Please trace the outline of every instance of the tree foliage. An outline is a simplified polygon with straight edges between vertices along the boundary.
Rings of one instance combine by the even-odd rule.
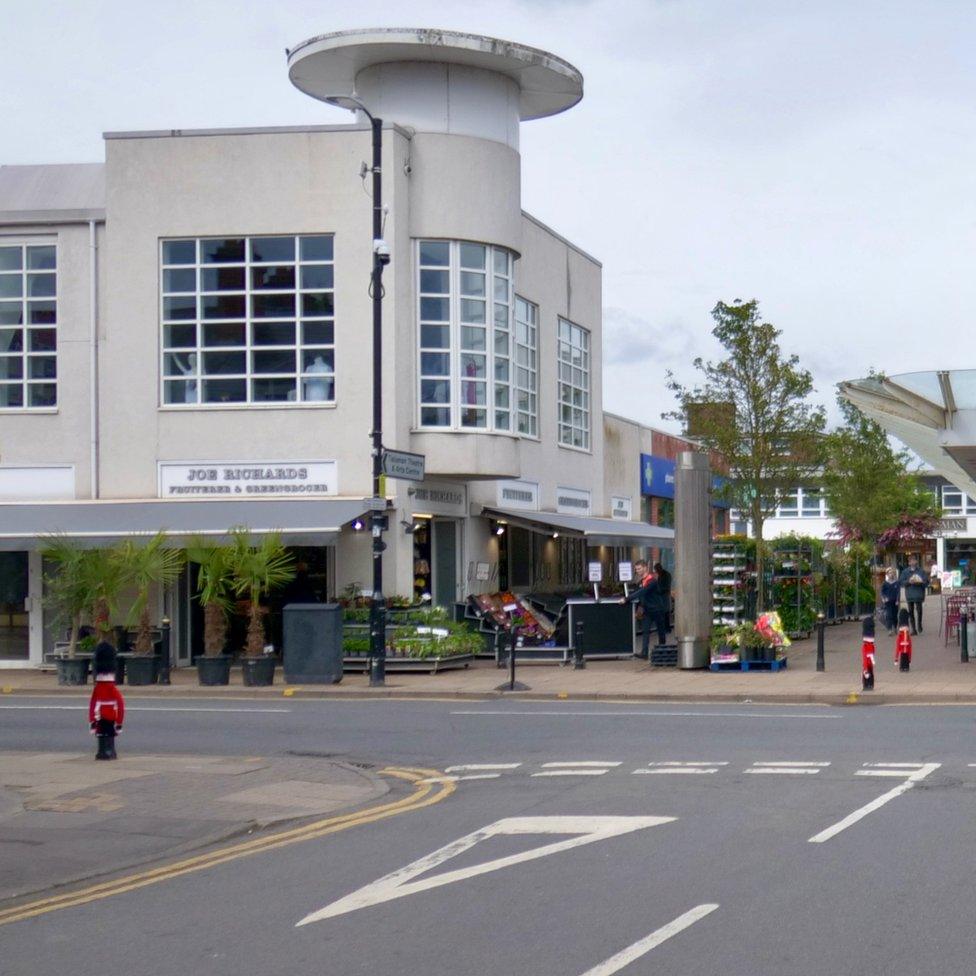
[[[718,302],[711,313],[715,323],[712,333],[726,352],[726,357],[714,363],[697,357],[693,364],[702,376],[697,386],[685,387],[669,371],[668,384],[678,400],[679,409],[664,416],[682,421],[686,433],[701,442],[702,446],[723,456],[729,469],[723,493],[732,505],[749,514],[757,539],[762,537],[763,523],[773,512],[782,493],[803,484],[819,468],[821,443],[825,422],[824,409],[808,402],[814,386],[810,372],[800,368],[797,355],[785,356],[778,345],[781,331],[761,319],[757,300]],[[762,554],[757,561],[759,608],[764,607]]]
[[[825,465],[821,481],[829,508],[836,521],[840,542],[860,541],[882,546],[913,541],[931,535],[940,513],[936,500],[917,475],[909,470],[910,458],[907,452],[893,450],[884,429],[851,404],[841,399],[840,406],[846,422],[827,436],[825,443]]]

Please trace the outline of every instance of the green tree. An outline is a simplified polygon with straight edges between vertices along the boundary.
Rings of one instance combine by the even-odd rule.
[[[249,622],[246,641],[245,654],[250,657],[261,656],[265,642],[265,635],[260,604],[261,598],[273,590],[285,585],[293,579],[296,573],[294,558],[281,541],[279,533],[273,532],[263,536],[257,544],[252,543],[249,531],[244,527],[237,527],[231,530],[232,545],[230,558],[234,580],[232,586],[238,597],[247,597],[249,601]]]
[[[122,543],[118,557],[122,565],[126,582],[136,588],[136,597],[130,609],[127,625],[137,622],[137,634],[134,649],[137,654],[149,655],[152,651],[151,620],[149,605],[150,590],[154,585],[167,586],[176,581],[183,567],[184,558],[181,550],[168,547],[165,533],[160,531],[146,543],[128,539]]]
[[[764,522],[772,514],[783,492],[800,486],[819,468],[821,443],[825,422],[824,409],[808,402],[814,386],[810,372],[800,367],[797,355],[784,356],[778,343],[781,331],[761,319],[757,300],[717,303],[711,313],[715,324],[712,333],[728,355],[717,363],[696,358],[693,364],[702,376],[698,385],[684,387],[669,370],[667,383],[679,402],[679,409],[664,416],[682,421],[686,433],[723,458],[728,470],[723,495],[735,507],[748,514],[757,539],[761,541]],[[757,609],[765,609],[763,545],[756,545]]]
[[[845,422],[825,438],[825,464],[821,481],[828,506],[837,523],[841,542],[862,541],[876,547],[888,541],[907,541],[929,535],[940,513],[936,500],[917,475],[909,470],[910,456],[906,451],[895,451],[882,427],[845,400],[838,400]]]
[[[186,553],[187,561],[198,564],[197,597],[204,610],[203,644],[205,656],[217,656],[224,652],[229,614],[233,605],[233,579],[231,559],[233,552],[229,546],[214,546],[204,539],[197,537],[192,539]]]

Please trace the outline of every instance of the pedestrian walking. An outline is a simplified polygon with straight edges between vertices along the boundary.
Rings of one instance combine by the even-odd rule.
[[[94,685],[89,706],[89,718],[91,734],[97,736],[98,746],[95,760],[113,760],[117,758],[115,747],[115,737],[122,731],[125,709],[124,699],[115,682],[116,653],[113,646],[103,641],[96,646],[93,657]]]
[[[672,628],[671,620],[672,616],[671,610],[672,604],[672,576],[670,572],[666,570],[660,562],[654,563],[654,571],[657,577],[665,607],[665,633],[669,632]]]
[[[903,589],[909,613],[912,636],[922,632],[922,612],[926,591],[929,581],[926,575],[920,568],[916,557],[909,557],[909,566],[902,571],[899,582]]]
[[[652,625],[656,627],[658,636],[658,647],[666,643],[666,606],[658,578],[649,572],[647,561],[639,560],[634,563],[641,585],[628,597],[620,599],[620,603],[632,602],[638,604],[638,616],[643,622],[642,646],[641,657],[648,657],[651,628]]]
[[[909,625],[909,612],[904,608],[899,611],[898,622],[899,626],[895,646],[895,663],[901,671],[909,671],[912,655],[912,643]]]
[[[884,620],[888,635],[892,636],[895,632],[898,619],[898,607],[900,599],[900,586],[897,571],[892,567],[888,567],[885,574],[885,579],[881,587],[881,595],[884,614]]]

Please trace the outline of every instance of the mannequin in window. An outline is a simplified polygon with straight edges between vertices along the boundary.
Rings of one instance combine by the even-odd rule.
[[[304,383],[304,401],[326,401],[328,397],[328,381],[324,378],[320,378],[305,378]],[[314,361],[305,369],[306,374],[327,374],[331,372],[322,355],[315,355]]]
[[[197,358],[196,353],[185,353],[185,364],[181,354],[173,353],[172,358],[173,362],[184,376],[189,377],[184,383],[184,403],[197,403],[197,389],[196,370]]]

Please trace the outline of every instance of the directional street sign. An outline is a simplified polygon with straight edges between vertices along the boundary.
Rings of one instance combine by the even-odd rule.
[[[392,450],[384,448],[382,456],[382,472],[389,477],[405,480],[416,481],[423,481],[425,472],[425,456],[420,454]]]

